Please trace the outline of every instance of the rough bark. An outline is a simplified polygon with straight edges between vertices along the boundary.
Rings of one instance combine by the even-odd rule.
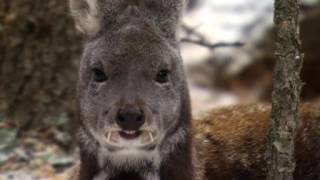
[[[298,0],[275,0],[275,9],[274,20],[276,27],[276,42],[275,57],[277,61],[275,66],[273,78],[272,107],[271,116],[272,120],[268,139],[269,145],[267,154],[268,168],[267,180],[292,180],[295,168],[294,149],[294,141],[296,133],[297,119],[299,101],[302,84],[300,78],[300,73],[302,66],[303,56],[302,58],[299,36],[299,26],[298,22],[299,8]]]
[[[28,128],[35,124],[39,128],[46,123],[51,123],[66,114],[69,118],[72,117],[73,107],[73,103],[77,74],[78,59],[80,55],[81,41],[74,28],[70,17],[68,14],[68,3],[64,0],[49,1],[35,0],[28,0],[10,1],[6,0],[0,2],[0,109],[0,115],[6,114],[16,124],[21,127]]]

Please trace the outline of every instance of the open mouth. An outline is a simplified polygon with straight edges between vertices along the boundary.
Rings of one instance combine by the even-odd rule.
[[[146,130],[129,131],[127,130],[110,130],[112,131],[108,131],[105,135],[106,139],[106,143],[110,146],[114,148],[125,148],[123,147],[132,148],[138,148],[149,147],[156,144],[156,140],[155,135],[152,131]]]
[[[119,133],[122,138],[130,140],[137,138],[141,135],[141,131],[120,131]]]

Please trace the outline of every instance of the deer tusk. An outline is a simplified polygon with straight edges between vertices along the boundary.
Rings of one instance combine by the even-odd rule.
[[[108,132],[107,139],[108,144],[109,143],[111,138],[111,133],[113,132]]]
[[[152,133],[149,131],[148,133],[152,143],[154,140]]]

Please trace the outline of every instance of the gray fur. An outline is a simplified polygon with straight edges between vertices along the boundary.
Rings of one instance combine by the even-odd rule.
[[[78,137],[81,153],[81,173],[78,179],[111,180],[118,179],[117,176],[122,177],[122,172],[133,172],[139,176],[141,180],[162,180],[166,179],[183,180],[193,180],[193,168],[191,150],[191,117],[189,96],[179,49],[175,35],[183,5],[183,0],[74,0],[70,0],[71,11],[79,28],[89,37],[85,44],[79,72],[78,91],[79,120]],[[128,146],[121,144],[117,141],[117,146],[111,145],[109,141],[114,138],[119,139],[117,135],[113,134],[114,129],[118,128],[115,122],[117,112],[124,106],[132,106],[139,107],[144,112],[146,121],[142,129],[146,129],[145,139],[150,135],[151,142],[145,146]],[[95,82],[93,77],[95,68],[106,74],[107,80],[102,82]],[[156,81],[157,74],[163,70],[169,70],[168,82],[160,83]],[[177,166],[188,173],[181,174],[173,166]],[[142,144],[138,140],[137,145]]]

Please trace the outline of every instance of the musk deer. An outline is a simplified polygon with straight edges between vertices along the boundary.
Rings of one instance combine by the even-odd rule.
[[[86,35],[86,41],[80,67],[78,86],[79,126],[77,134],[80,148],[81,163],[79,173],[76,178],[80,180],[115,180],[119,179],[142,180],[192,180],[195,176],[192,153],[191,122],[189,95],[185,77],[176,34],[177,27],[184,4],[184,0],[70,0],[70,8],[78,29]]]
[[[192,128],[189,95],[176,36],[176,30],[184,4],[184,0],[70,0],[71,11],[78,29],[82,32],[86,38],[83,55],[80,65],[78,88],[78,102],[79,118],[77,122],[77,137],[80,150],[80,163],[71,174],[70,180],[235,180],[259,180],[265,178],[266,164],[264,157],[266,142],[266,135],[270,113],[270,107],[266,105],[245,105],[226,108],[210,111],[207,116],[195,121],[195,132]],[[297,167],[295,175],[296,180],[320,180],[320,106],[303,105],[300,114],[300,121],[296,143],[297,147],[296,151]]]

